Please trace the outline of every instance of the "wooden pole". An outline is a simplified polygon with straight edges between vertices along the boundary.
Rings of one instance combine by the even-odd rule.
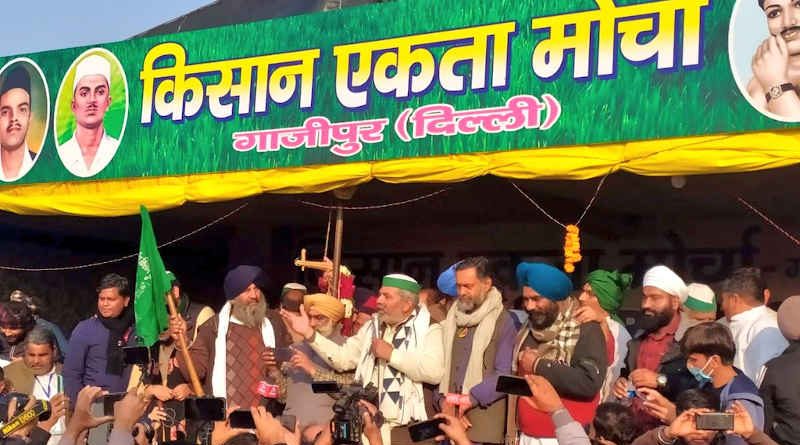
[[[339,297],[339,289],[341,266],[342,234],[343,236],[343,208],[340,202],[336,209],[336,219],[334,245],[333,271],[333,280],[332,284],[333,288],[331,295],[338,299]]]
[[[187,367],[187,371],[190,377],[190,382],[197,397],[203,397],[205,394],[196,371],[193,361],[188,351],[187,342],[184,333],[180,332],[177,340],[179,349],[183,357],[185,363]],[[167,292],[167,301],[171,317],[179,316],[175,302],[171,292]]]

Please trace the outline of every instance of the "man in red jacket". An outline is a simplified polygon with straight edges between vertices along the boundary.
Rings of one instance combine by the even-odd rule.
[[[566,274],[552,266],[541,263],[521,263],[517,268],[517,278],[523,290],[523,305],[530,318],[518,334],[512,364],[517,375],[538,375],[547,379],[561,396],[564,406],[575,420],[585,426],[591,422],[598,404],[599,392],[606,376],[607,364],[605,338],[598,322],[579,323],[575,317],[575,312],[579,307],[579,302],[571,296],[572,284]],[[524,398],[510,399],[508,425],[512,440],[516,439],[515,427],[519,430],[519,445],[544,445],[557,444],[554,424],[549,414],[536,408]]]

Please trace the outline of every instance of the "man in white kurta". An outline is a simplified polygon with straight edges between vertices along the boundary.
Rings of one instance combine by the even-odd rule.
[[[338,345],[321,335],[315,335],[304,309],[299,316],[283,310],[282,315],[288,322],[322,358],[338,371],[356,370],[356,381],[364,386],[372,383],[379,391],[379,408],[385,419],[381,432],[384,444],[391,444],[391,429],[416,421],[427,420],[422,383],[439,384],[444,369],[443,358],[442,329],[439,324],[431,324],[428,310],[418,305],[419,284],[410,276],[399,274],[392,274],[384,277],[378,299],[378,313],[353,336],[342,345]]]

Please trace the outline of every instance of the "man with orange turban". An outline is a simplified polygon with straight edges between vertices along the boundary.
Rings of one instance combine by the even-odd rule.
[[[328,425],[335,400],[326,394],[314,394],[310,384],[315,381],[335,380],[341,383],[350,383],[353,377],[353,373],[337,373],[306,343],[300,342],[294,344],[291,348],[293,352],[290,362],[285,364],[282,370],[287,379],[287,398],[285,414],[296,416],[302,428],[314,424]],[[339,345],[344,344],[345,338],[341,332],[341,321],[345,315],[344,303],[329,294],[318,293],[306,295],[303,300],[303,306],[313,329],[319,334]]]

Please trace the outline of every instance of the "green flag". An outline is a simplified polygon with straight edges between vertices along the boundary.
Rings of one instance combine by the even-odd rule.
[[[158,249],[149,214],[145,206],[140,206],[142,224],[140,246],[137,267],[134,307],[137,333],[144,341],[145,346],[149,347],[156,343],[160,334],[167,329],[169,320],[166,307],[166,294],[171,288],[171,283],[160,255]]]

